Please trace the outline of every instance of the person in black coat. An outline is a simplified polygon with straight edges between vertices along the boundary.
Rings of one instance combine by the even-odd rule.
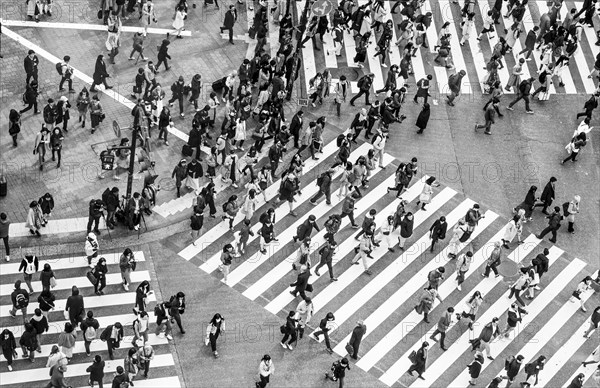
[[[21,114],[29,110],[33,107],[34,109],[34,115],[39,113],[37,100],[38,94],[38,83],[34,79],[31,83],[27,84],[24,97],[24,102],[28,106],[19,111],[20,115]]]
[[[568,388],[582,388],[584,383],[585,383],[585,374],[583,373],[579,373],[571,382],[567,387]]]
[[[425,372],[428,353],[429,343],[426,341],[424,341],[421,346],[416,352],[413,362],[411,366],[406,373],[412,376],[415,370],[418,374],[418,378],[425,380],[422,374]]]
[[[430,228],[430,238],[432,241],[431,245],[430,252],[433,252],[435,244],[438,240],[442,240],[445,238],[447,230],[447,224],[445,216],[441,216],[438,220],[436,220]]]
[[[290,284],[290,287],[295,287],[294,290],[290,291],[290,294],[296,297],[299,292],[303,300],[307,299],[305,292],[308,286],[308,280],[310,276],[310,272],[308,270],[306,265],[302,265],[300,268],[300,273],[299,273],[295,282]]]
[[[310,238],[314,228],[317,232],[321,231],[316,222],[316,217],[311,214],[302,224],[298,226],[297,231],[297,235],[293,237],[294,242],[297,242],[298,240],[303,241],[307,238]]]
[[[38,78],[38,68],[39,60],[34,50],[29,50],[27,55],[24,59],[24,67],[26,74],[26,84],[29,84],[32,78],[37,84]]]
[[[8,371],[12,371],[12,367],[13,359],[16,358],[17,353],[16,352],[16,347],[17,347],[14,335],[10,330],[4,329],[0,335],[0,347],[5,358],[7,362]]]
[[[300,148],[299,143],[298,145],[299,139],[299,135],[302,128],[303,122],[303,118],[304,112],[300,109],[293,117],[289,128],[290,132],[292,135],[294,139],[294,147],[296,148]]]
[[[103,60],[103,56],[101,53],[97,58],[95,65],[95,69],[93,75],[93,82],[90,88],[90,92],[98,92],[95,88],[96,84],[97,85],[103,84],[106,89],[112,89],[112,86],[109,86],[106,81],[106,78],[109,78],[110,76],[107,71],[105,63]]]
[[[428,103],[424,103],[423,108],[419,114],[418,119],[417,117],[416,125],[419,129],[417,132],[418,134],[422,134],[424,130],[427,126],[430,116],[430,106]]]
[[[157,57],[158,57],[158,61],[155,67],[156,69],[157,74],[161,64],[164,63],[166,71],[167,71],[171,68],[168,66],[168,60],[172,58],[171,57],[168,53],[168,47],[170,43],[169,39],[164,39],[159,49]]]
[[[353,329],[350,340],[349,340],[348,344],[352,346],[353,350],[353,354],[349,355],[356,360],[358,356],[359,347],[363,337],[366,334],[367,328],[363,320],[359,320],[356,327]]]
[[[225,15],[222,28],[220,26],[220,31],[222,34],[224,30],[228,30],[229,34],[229,42],[230,44],[234,44],[233,39],[233,29],[234,25],[237,20],[237,10],[234,5],[230,5],[228,10]]]
[[[469,373],[470,377],[469,384],[472,385],[476,385],[477,378],[478,378],[481,372],[484,361],[483,355],[481,353],[477,353],[475,356],[473,361],[467,366]]]
[[[541,202],[536,203],[533,208],[543,206],[542,212],[547,215],[549,215],[547,209],[552,203],[555,198],[555,182],[558,180],[554,177],[551,177],[549,181],[545,186],[540,199]]]
[[[286,323],[281,330],[284,335],[280,343],[281,346],[290,350],[293,350],[291,344],[297,340],[297,326],[298,320],[294,319],[296,312],[293,310],[291,310],[288,315],[286,319]]]
[[[506,372],[508,381],[507,386],[508,388],[513,383],[516,377],[519,373],[524,358],[522,355],[518,355],[515,357],[511,357],[505,361],[505,366],[504,368]]]
[[[536,200],[535,194],[538,188],[534,185],[529,189],[523,202],[517,206],[514,210],[515,215],[519,209],[525,209],[525,217],[528,221],[532,221],[532,213]]]

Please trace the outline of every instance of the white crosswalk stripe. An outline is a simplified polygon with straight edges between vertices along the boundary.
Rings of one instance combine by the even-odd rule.
[[[500,18],[500,24],[496,24],[493,33],[483,35],[481,41],[477,41],[477,34],[482,29],[481,21],[493,4],[483,1],[477,2],[475,21],[476,25],[464,46],[460,46],[459,42],[462,37],[461,16],[453,17],[460,14],[460,7],[448,0],[427,0],[423,5],[422,12],[431,11],[434,19],[426,32],[429,49],[422,48],[412,60],[416,82],[427,74],[434,74],[436,87],[431,90],[443,94],[449,92],[448,83],[448,75],[463,69],[468,73],[461,86],[461,94],[480,94],[483,89],[483,80],[487,73],[485,69],[495,45],[500,37],[506,37],[505,29],[509,30],[512,24],[512,18]],[[549,95],[592,93],[596,90],[597,81],[588,78],[600,48],[595,45],[597,39],[592,28],[583,26],[582,41],[567,67],[562,68],[562,79],[565,87],[558,85],[558,80],[555,76],[549,88]],[[336,68],[345,62],[351,67],[357,67],[353,60],[355,53],[355,42],[351,32],[344,31],[344,48],[340,57],[332,56],[333,44],[329,35],[325,37],[324,52],[315,51],[310,40],[303,51],[304,66],[308,79],[326,68]],[[538,23],[540,15],[548,11],[546,1],[537,1],[528,2],[521,27],[523,31],[515,43],[512,51],[506,54],[502,61],[504,65],[498,72],[502,87],[506,86],[514,65],[518,62],[528,32]],[[437,55],[434,46],[439,40],[439,29],[445,21],[450,22],[450,31],[451,55],[455,68],[450,70],[435,64],[433,60]],[[387,69],[383,69],[379,57],[375,57],[375,48],[379,35],[372,30],[371,43],[367,51],[367,67],[363,72],[375,74],[373,89],[380,90],[386,82]],[[400,15],[390,13],[391,3],[383,2],[387,12],[385,19],[393,21],[394,28],[388,63],[399,65],[401,57],[398,48],[395,44],[397,37],[396,25],[403,19]],[[535,49],[523,68],[522,80],[532,76],[535,80],[534,89],[538,86],[538,73],[541,63],[540,57],[541,51]],[[572,6],[563,5],[560,12],[564,19]],[[504,94],[515,94],[515,89],[508,91],[504,90]],[[360,5],[366,4],[367,0],[361,0]],[[303,7],[300,2],[297,7]]]
[[[73,386],[86,386],[89,374],[85,369],[91,364],[94,355],[100,354],[106,362],[104,384],[108,384],[117,366],[123,365],[123,358],[132,346],[133,334],[132,324],[136,317],[132,311],[136,298],[135,288],[142,280],[149,280],[152,284],[150,268],[143,251],[133,251],[138,266],[131,274],[130,292],[123,291],[121,285],[122,281],[119,264],[120,252],[101,253],[100,256],[106,258],[108,267],[107,284],[104,295],[98,296],[94,295],[93,286],[84,274],[89,270],[86,256],[79,256],[48,258],[40,257],[39,266],[41,271],[45,264],[50,264],[58,283],[51,291],[56,297],[55,308],[49,312],[49,329],[41,335],[40,346],[42,352],[37,353],[33,364],[21,357],[22,352],[18,349],[18,357],[12,362],[13,372],[6,371],[7,361],[4,356],[0,356],[0,382],[4,385],[18,384],[22,386],[39,386],[40,382],[49,380],[48,370],[45,365],[52,346],[57,344],[59,335],[64,329],[66,322],[63,315],[67,298],[71,293],[71,286],[77,286],[84,297],[85,311],[92,311],[100,326],[96,333],[96,339],[91,342],[90,347],[92,357],[87,357],[81,330],[78,330],[72,358],[65,374],[66,381]],[[153,346],[156,355],[151,362],[148,380],[139,383],[140,387],[180,387],[180,383],[170,349],[169,340],[162,335],[154,335],[155,325],[151,322],[147,343]],[[0,316],[2,323],[0,330],[8,329],[14,334],[17,345],[24,328],[20,323],[22,319],[21,312],[17,312],[16,320],[10,317],[10,298],[15,280],[22,279],[23,275],[19,270],[20,262],[16,261],[1,265],[0,272],[1,279],[0,294],[6,304],[0,305]],[[100,340],[100,335],[107,326],[120,321],[124,329],[124,336],[120,349],[115,350],[115,360],[108,359],[106,342]],[[33,312],[38,306],[37,299],[42,288],[39,279],[40,271],[32,276],[34,293],[30,299],[27,313],[27,322],[33,316]],[[155,293],[150,293],[147,298],[147,310],[151,316],[156,300]],[[26,289],[26,285],[22,282],[22,287]]]
[[[378,379],[388,386],[394,386],[411,364],[407,356],[424,341],[436,327],[436,323],[417,327],[415,323],[423,321],[413,310],[419,292],[427,281],[427,273],[441,265],[446,267],[446,279],[438,286],[444,309],[449,302],[460,311],[476,289],[484,295],[484,301],[474,326],[476,332],[494,316],[500,316],[503,324],[510,302],[507,298],[507,285],[511,280],[509,271],[502,277],[485,279],[480,276],[494,244],[503,238],[507,220],[487,209],[472,235],[464,242],[458,244],[458,250],[464,253],[468,248],[474,252],[474,259],[459,292],[456,287],[454,263],[449,263],[447,241],[440,241],[433,255],[427,252],[430,245],[429,225],[443,213],[446,217],[450,235],[454,226],[476,201],[462,197],[451,188],[437,188],[425,212],[418,210],[414,218],[414,235],[409,240],[406,251],[398,253],[387,252],[387,246],[375,247],[368,262],[374,277],[362,277],[363,266],[348,265],[356,245],[355,232],[348,233],[349,221],[344,217],[340,230],[341,235],[332,263],[337,281],[330,282],[324,270],[316,277],[314,266],[319,257],[312,258],[310,283],[315,288],[310,294],[316,314],[309,324],[311,333],[316,330],[320,319],[330,310],[336,318],[335,325],[329,332],[334,352],[346,357],[345,346],[351,337],[352,319],[361,318],[367,327],[356,366],[368,372],[376,368],[384,373]],[[341,201],[333,196],[331,208],[322,202],[314,207],[306,208],[305,201],[317,191],[315,185],[306,185],[294,206],[306,210],[298,219],[286,217],[290,211],[284,205],[276,210],[275,232],[279,240],[267,255],[261,255],[256,243],[247,246],[246,257],[232,263],[228,285],[236,288],[251,301],[263,300],[266,310],[281,317],[290,309],[294,309],[299,300],[289,294],[287,284],[295,280],[297,274],[291,267],[297,256],[297,246],[290,242],[299,224],[310,214],[315,214],[319,227],[333,208],[339,209]],[[543,277],[541,291],[528,306],[529,314],[519,326],[517,334],[533,325],[542,328],[539,344],[527,344],[523,351],[529,355],[546,348],[548,340],[542,341],[541,336],[556,338],[553,333],[568,325],[577,306],[565,306],[553,312],[549,322],[542,321],[542,314],[556,304],[551,302],[568,297],[577,280],[583,277],[586,264],[575,258],[567,264],[556,264],[567,255],[558,248],[549,245],[549,266],[553,276]],[[471,331],[455,322],[447,329],[457,331],[445,345],[450,349],[430,361],[426,373],[427,381],[401,381],[406,386],[429,386],[449,383],[442,379],[449,373],[454,385],[463,386],[465,379],[464,367],[458,360],[468,348]],[[386,155],[383,162],[389,168],[373,171],[371,186],[355,204],[355,214],[358,219],[370,209],[376,207],[375,223],[379,226],[396,209],[399,200],[385,194],[386,187],[393,186],[395,171],[389,167],[392,160]],[[234,239],[220,229],[206,231],[212,238],[195,254],[210,252],[210,258],[189,256],[206,272],[222,277],[216,270],[220,261],[220,247]],[[528,233],[521,244],[507,251],[505,260],[516,268],[528,262],[548,244]],[[413,204],[421,192],[427,176],[418,179],[402,194],[402,198]],[[504,341],[492,343],[492,353],[501,360],[508,345],[519,339],[512,337]],[[312,253],[323,244],[325,231],[323,227],[311,237]],[[350,161],[367,152],[371,145],[363,144],[352,153]],[[571,345],[560,343],[553,346],[574,346],[569,350],[572,354],[583,346],[583,340]],[[432,313],[436,322],[440,304],[434,304]],[[253,219],[252,231],[259,231],[260,223]],[[488,364],[490,373],[497,374],[496,364]],[[330,165],[333,158],[331,154],[322,166]],[[332,191],[339,187],[336,178]],[[396,280],[400,280],[398,287],[392,287]]]

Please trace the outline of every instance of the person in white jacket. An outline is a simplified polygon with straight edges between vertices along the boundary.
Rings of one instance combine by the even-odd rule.
[[[299,339],[302,339],[305,330],[305,326],[309,323],[314,313],[314,309],[311,298],[307,297],[306,299],[301,301],[298,305],[296,309],[296,314],[294,318],[298,321],[298,328]]]
[[[96,266],[92,263],[92,259],[96,258],[98,255],[99,246],[97,238],[94,233],[90,232],[86,239],[84,250],[87,257],[89,267],[93,269]]]
[[[274,365],[269,354],[265,354],[261,360],[259,367],[259,376],[260,381],[256,382],[256,388],[265,388],[270,381],[270,377],[274,372]]]
[[[372,144],[375,151],[375,157],[378,161],[379,167],[381,168],[385,168],[383,164],[383,156],[386,142],[387,134],[383,132],[381,127],[378,127],[376,133],[373,137]]]

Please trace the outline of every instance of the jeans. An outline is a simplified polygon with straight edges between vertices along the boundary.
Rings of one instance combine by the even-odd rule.
[[[334,277],[332,265],[332,263],[331,261],[323,262],[321,261],[317,267],[315,269],[316,272],[318,272],[319,268],[323,267],[321,266],[327,265],[330,277],[331,278],[333,279]]]
[[[73,90],[73,86],[72,88],[73,83],[72,79],[67,77],[63,76],[59,84],[59,90],[61,90],[63,89],[63,85],[65,81],[67,81],[69,88],[69,90]]]
[[[556,242],[557,232],[558,228],[552,228],[551,226],[547,226],[540,234],[538,238],[543,239],[546,234],[550,232],[552,233],[552,237],[551,240],[552,242]]]
[[[286,332],[282,340],[281,341],[284,345],[287,340],[289,345],[291,345],[293,342],[297,341],[297,335],[295,330],[290,333]],[[289,342],[288,340],[289,337]]]
[[[346,216],[348,216],[353,226],[357,224],[356,223],[354,219],[354,215],[352,210],[351,212],[347,213],[343,212],[342,213],[340,217],[342,219]]]
[[[530,102],[529,95],[525,95],[519,94],[519,95],[514,101],[509,104],[509,107],[512,108],[518,101],[522,99],[525,101],[525,105],[526,111],[530,111],[531,110],[529,104]]]
[[[57,154],[58,157],[58,164],[60,164],[61,160],[61,149],[53,149],[52,152],[52,157],[54,161]]]
[[[164,318],[162,321],[158,321],[161,323],[157,323],[157,328],[156,326],[155,334],[158,335],[162,329],[164,324],[165,328],[165,335],[170,335],[172,330],[172,327],[169,319],[168,318]]]
[[[90,233],[92,229],[92,224],[94,224],[95,225],[93,230],[96,231],[100,230],[99,229],[99,223],[100,217],[95,217],[89,216],[88,221],[87,228],[87,232]]]
[[[577,155],[578,157],[578,152],[570,152],[572,153],[561,162],[564,163],[570,160],[573,162],[577,161],[576,160]]]
[[[432,339],[433,339],[438,335],[436,334],[440,334],[440,346],[443,348],[445,348],[444,341],[446,336],[446,332],[442,331],[441,331],[438,329],[436,329],[430,337]]]
[[[486,264],[485,270],[484,272],[484,276],[487,277],[489,276],[490,269],[491,269],[497,277],[499,274],[496,265],[492,265]]]
[[[177,313],[173,314],[172,313],[172,317],[176,322],[182,334],[186,332],[185,331],[182,326],[181,317],[181,316],[178,311]]]
[[[38,112],[38,107],[37,100],[36,100],[32,103],[28,104],[28,106],[21,110],[20,111],[21,114],[29,110],[33,107],[34,108],[34,112]]]
[[[514,288],[516,287],[511,287],[510,289],[509,298],[510,300],[513,296],[514,295],[517,302],[523,306],[525,306],[525,304],[520,295],[520,294],[522,290],[518,289]]]
[[[90,345],[92,342],[93,341],[88,341],[84,339],[84,345],[86,352],[86,354],[90,354],[91,353],[90,349]]]
[[[109,338],[106,342],[108,351],[109,357],[111,360],[114,360],[113,351],[114,348],[115,350],[115,342],[113,339]]]
[[[370,91],[368,90],[363,90],[361,89],[357,95],[356,95],[350,100],[350,104],[353,105],[354,105],[354,101],[361,97],[359,96],[365,95],[365,104],[369,105],[369,97]]]
[[[216,344],[216,340],[218,339],[219,335],[219,333],[214,333],[216,334],[210,333],[209,338],[210,343],[211,347],[211,349],[214,353],[217,349]]]
[[[314,336],[318,338],[319,335],[323,334],[325,339],[325,342],[327,349],[331,349],[330,341],[328,333],[329,330],[320,330],[316,332],[315,331]]]
[[[174,96],[168,101],[169,105],[173,103],[174,101],[178,100],[179,106],[179,110],[180,114],[183,114],[184,110],[183,103],[183,95],[179,96],[181,97]]]
[[[315,202],[319,199],[324,195],[325,195],[326,199],[326,204],[331,204],[330,191],[331,190],[323,191],[321,188],[318,193],[312,198],[310,200],[311,202]]]
[[[99,277],[94,287],[96,293],[101,292],[106,286],[106,279],[105,275],[103,275]]]
[[[24,274],[24,281],[28,287],[30,293],[33,293],[33,289],[31,284],[32,278],[32,274]]]

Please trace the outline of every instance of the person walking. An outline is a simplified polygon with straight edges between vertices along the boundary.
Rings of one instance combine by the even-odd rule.
[[[91,134],[95,133],[98,127],[104,118],[103,108],[99,101],[98,95],[93,95],[90,105]]]
[[[0,237],[3,241],[4,246],[5,250],[5,261],[8,262],[10,261],[10,254],[9,235],[10,225],[11,223],[6,213],[2,212],[0,214]]]
[[[590,334],[595,330],[598,329],[600,322],[600,306],[597,306],[594,310],[590,318],[590,325],[589,327],[584,334],[583,337],[587,339],[590,338]]]
[[[26,74],[26,84],[30,84],[30,79],[38,83],[38,71],[39,59],[36,54],[34,50],[29,50],[27,55],[24,59],[24,67]],[[34,3],[32,0],[30,3]]]
[[[78,111],[78,121],[82,123],[81,128],[85,128],[85,123],[88,110],[90,103],[90,96],[88,91],[85,85],[80,92],[77,97],[76,104]]]
[[[220,29],[221,34],[225,30],[227,30],[229,35],[229,43],[233,45],[234,44],[233,39],[233,27],[237,20],[237,10],[234,5],[230,5],[228,10],[225,14],[223,24],[223,25]]]
[[[553,212],[549,215],[545,217],[548,219],[548,225],[540,234],[536,234],[535,237],[539,239],[543,239],[546,234],[550,232],[552,233],[552,237],[548,240],[553,243],[556,243],[557,232],[561,225],[561,221],[563,217],[560,213],[560,207],[555,206]]]
[[[418,314],[423,314],[425,323],[431,323],[428,319],[428,314],[433,308],[434,300],[438,299],[441,304],[442,300],[436,289],[429,286],[425,288],[420,297],[419,302],[414,308]]]
[[[43,218],[41,209],[37,201],[33,201],[29,204],[29,208],[25,225],[29,230],[31,234],[41,238],[41,235],[39,231],[42,226],[43,222]]]
[[[170,41],[168,39],[164,39],[159,47],[159,48],[157,56],[157,62],[155,68],[155,73],[159,72],[160,65],[163,63],[165,64],[165,69],[166,71],[170,70],[170,68],[167,61],[171,59],[171,57],[168,53],[168,46],[170,45]]]
[[[547,211],[548,207],[550,207],[555,198],[555,185],[557,181],[557,178],[551,177],[548,182],[545,186],[543,190],[542,194],[539,198],[541,202],[534,204],[533,208],[538,207],[543,207],[542,212],[547,215],[550,215]]]
[[[13,364],[13,359],[17,359],[17,352],[16,350],[17,346],[15,338],[13,333],[8,329],[4,329],[0,334],[0,346],[3,355],[7,363],[7,368],[9,371],[13,371],[12,363]]]
[[[568,232],[574,235],[575,231],[574,227],[575,219],[575,214],[579,214],[579,205],[581,198],[579,195],[575,195],[571,201],[569,202],[566,210],[564,216],[568,223]]]
[[[306,264],[302,264],[300,267],[300,272],[297,276],[296,281],[290,284],[290,287],[294,287],[294,289],[290,291],[290,294],[294,296],[294,298],[298,296],[298,292],[304,301],[307,297],[305,292],[311,290],[312,286],[309,285],[308,280],[310,276],[310,272]],[[293,263],[294,271],[296,266]]]
[[[409,369],[405,372],[413,377],[413,372],[418,372],[418,379],[425,380],[423,374],[426,369],[427,359],[428,357],[429,343],[425,340],[417,351],[413,350],[409,356],[409,360],[410,360],[412,364]]]
[[[525,80],[524,80],[519,84],[518,93],[516,99],[511,102],[507,107],[507,109],[512,111],[514,110],[513,106],[520,100],[522,99],[525,101],[525,105],[526,113],[531,114],[535,113],[530,109],[529,102],[530,104],[530,94],[534,79],[535,78],[531,77]]]
[[[510,92],[512,88],[518,88],[521,82],[521,76],[524,74],[523,67],[525,63],[525,58],[520,58],[516,65],[513,67],[512,72],[505,88],[506,91]]]
[[[143,32],[138,32],[134,33],[133,39],[132,50],[128,59],[129,60],[134,60],[133,56],[137,51],[138,53],[138,59],[141,59],[143,61],[147,61],[147,59],[143,54],[144,49],[143,45],[145,36]],[[141,93],[141,84],[139,90],[138,94],[139,93]],[[143,75],[143,70],[142,73]],[[137,80],[137,75],[136,78]]]
[[[509,222],[506,227],[502,239],[502,243],[503,243],[502,247],[506,249],[510,249],[508,244],[511,243],[515,236],[519,237],[518,238],[518,244],[522,243],[521,238],[523,218],[519,214],[515,214]],[[524,209],[520,209],[519,212],[524,212]]]
[[[192,243],[195,247],[197,239],[200,237],[200,232],[203,225],[204,218],[202,212],[201,208],[198,206],[194,206],[194,214],[190,218],[190,226],[191,230],[190,234],[192,238]]]
[[[330,277],[330,281],[333,282],[338,280],[334,275],[333,271],[332,258],[335,253],[335,250],[337,246],[336,242],[332,240],[327,240],[325,244],[318,252],[320,255],[320,262],[315,269],[315,275],[320,276],[319,270],[322,266],[327,265]]]
[[[440,346],[443,351],[446,351],[447,349],[444,345],[444,341],[446,336],[446,332],[452,323],[452,318],[454,311],[454,307],[448,307],[446,311],[440,318],[438,322],[436,330],[433,333],[429,338],[435,342],[437,342],[436,336],[440,333]]]
[[[59,335],[57,344],[61,348],[61,352],[64,353],[68,361],[72,360],[73,354],[73,349],[76,343],[77,333],[76,335],[75,326],[70,323],[71,322],[66,322],[64,326],[64,330]]]
[[[69,318],[69,322],[71,323],[73,327],[78,327],[86,315],[85,310],[84,296],[80,295],[79,290],[77,286],[73,286],[71,290],[72,292],[71,296],[68,297],[65,306],[65,311]]]
[[[512,303],[508,311],[507,320],[507,325],[505,329],[502,334],[505,338],[509,338],[510,334],[515,328],[518,323],[522,321],[522,315],[527,314],[527,310],[523,308],[519,307],[517,303]]]
[[[60,350],[58,345],[53,345],[48,356],[47,360],[46,367],[51,369],[56,366],[67,366],[68,362],[66,355]]]
[[[24,280],[27,285],[29,289],[29,295],[31,296],[34,292],[33,288],[31,283],[33,275],[39,270],[39,262],[37,256],[33,255],[25,255],[20,264],[18,271],[23,273]]]
[[[38,109],[38,103],[37,99],[39,95],[38,88],[38,81],[32,80],[30,84],[29,82],[26,86],[25,92],[23,96],[23,101],[27,106],[17,112],[22,115],[24,112],[29,111],[32,107],[34,110],[34,114],[39,114],[40,112]],[[18,127],[14,127],[13,133],[20,129],[20,120],[11,120],[10,122],[14,124],[18,124]],[[12,135],[14,140],[18,132]]]
[[[461,285],[465,279],[465,274],[469,271],[471,263],[473,262],[473,254],[471,251],[467,251],[467,252],[461,255],[457,258],[456,267],[457,276],[456,279],[457,284],[456,288],[460,291],[462,290]]]
[[[540,355],[536,360],[532,362],[525,365],[524,370],[526,374],[526,378],[524,382],[521,383],[521,387],[528,388],[533,386],[537,386],[539,379],[539,375],[540,371],[544,369],[546,358],[544,355]]]
[[[99,296],[104,295],[103,289],[106,287],[106,273],[108,272],[108,268],[105,257],[101,257],[96,264],[92,272],[96,279],[96,283],[94,284],[94,288],[95,294]]]
[[[259,380],[256,384],[256,388],[265,388],[270,381],[270,376],[274,374],[275,368],[272,360],[269,354],[265,354],[261,360],[259,364],[259,369],[258,374]]]
[[[106,81],[106,78],[109,78],[110,76],[106,69],[106,65],[103,59],[103,55],[101,54],[97,56],[95,65],[95,69],[93,75],[93,82],[90,88],[90,92],[97,92],[96,85],[104,85],[106,89],[112,89],[112,86],[109,86]]]
[[[418,98],[423,97],[424,99],[424,103],[427,103],[428,97],[432,96],[429,93],[430,83],[433,78],[432,74],[428,74],[425,78],[421,78],[417,83],[416,85],[417,87],[417,91],[414,97],[413,102],[418,105]]]
[[[329,331],[334,327],[335,323],[335,318],[333,312],[328,312],[324,318],[320,321],[319,326],[319,330],[315,331],[313,334],[316,340],[319,341],[319,337],[322,333],[323,337],[324,335],[326,347],[326,351],[330,354],[334,352],[332,351],[329,336]]]
[[[470,385],[475,386],[477,382],[477,378],[478,378],[481,372],[483,363],[484,363],[484,359],[482,354],[478,352],[479,353],[476,353],[473,360],[467,367],[470,376],[469,383]]]
[[[439,268],[434,269],[428,273],[428,277],[429,287],[430,287],[436,290],[439,288],[439,285],[444,278],[445,269],[443,266],[437,267]]]
[[[359,259],[361,260],[364,268],[364,273],[368,275],[372,275],[372,271],[369,270],[369,265],[367,259],[374,248],[373,238],[373,234],[371,230],[367,230],[362,236],[358,250],[355,256],[350,263],[357,265],[359,264]]]
[[[41,352],[41,343],[42,333],[49,331],[49,326],[47,318],[43,315],[41,310],[38,308],[36,308],[32,317],[29,322],[34,328],[36,332],[37,340],[37,346],[36,350],[38,353]]]
[[[520,371],[521,366],[525,356],[520,355],[514,356],[510,356],[505,360],[504,369],[506,372],[507,383],[506,388],[510,388],[510,387],[515,380],[518,375]]]
[[[280,345],[285,349],[293,350],[291,344],[297,341],[297,332],[298,320],[295,318],[296,312],[292,310],[288,314],[286,319],[286,323],[280,327],[280,331],[284,335],[281,341],[280,340]]]
[[[485,124],[480,124],[476,123],[474,129],[476,133],[478,129],[485,128],[484,134],[491,135],[491,127],[495,122],[495,116],[498,110],[498,101],[493,99],[491,104],[487,105],[484,116],[485,120]],[[513,108],[508,108],[511,109]]]
[[[428,103],[424,103],[422,109],[419,114],[417,118],[416,124],[415,124],[419,129],[416,133],[421,135],[426,128],[430,117],[430,106]]]
[[[176,322],[180,331],[183,336],[186,332],[183,328],[182,323],[181,316],[185,311],[186,305],[185,298],[185,294],[180,290],[177,294],[172,296],[169,301],[169,307],[170,305],[169,314],[171,317],[171,323]]]
[[[121,388],[125,386],[129,386],[131,383],[131,381],[128,375],[125,371],[123,367],[119,365],[116,369],[116,372],[112,381],[112,385],[111,388]]]
[[[459,72],[451,75],[448,80],[448,85],[450,89],[450,95],[445,97],[448,99],[446,100],[447,104],[453,107],[455,106],[453,102],[460,94],[462,80],[466,74],[465,70],[460,70]]]
[[[27,321],[27,309],[29,302],[30,297],[29,293],[25,290],[21,288],[21,280],[17,280],[14,284],[14,289],[11,295],[12,308],[9,312],[12,317],[16,319],[16,311],[20,310],[23,316],[23,323],[25,324]]]
[[[600,97],[600,92],[595,92],[585,103],[583,109],[585,110],[582,112],[577,113],[576,118],[577,119],[582,116],[585,116],[591,120],[592,115],[594,108],[595,110],[598,106],[598,102]]]
[[[220,261],[221,259],[221,264],[219,265],[219,269],[223,274],[223,282],[227,284],[227,279],[230,269],[232,262],[234,251],[234,247],[230,244],[226,244],[223,248],[221,254]]]
[[[472,351],[479,348],[482,352],[485,350],[488,359],[494,360],[491,354],[490,343],[500,334],[500,330],[498,324],[499,318],[494,317],[491,322],[485,325],[480,334],[477,338],[468,341],[472,344]]]
[[[187,14],[184,6],[180,4],[178,5],[177,5],[172,26],[175,30],[176,36],[176,38],[181,39],[182,39],[181,33],[184,29],[184,22],[187,17]]]
[[[400,233],[398,238],[399,244],[399,249],[404,252],[404,246],[407,239],[411,237],[413,233],[414,221],[414,217],[412,212],[407,212],[400,223],[400,229],[401,227]]]
[[[111,360],[114,360],[113,350],[120,347],[120,343],[124,336],[123,325],[119,322],[117,322],[112,325],[108,325],[103,331],[100,336],[100,339],[107,344],[108,353]]]
[[[514,295],[516,300],[521,304],[521,306],[525,307],[525,304],[520,295],[522,291],[526,291],[530,284],[532,279],[529,276],[529,272],[528,268],[524,267],[520,269],[521,273],[518,279],[512,284],[510,288],[510,292],[508,298],[511,299]]]
[[[365,95],[365,105],[370,105],[369,98],[370,91],[374,78],[374,74],[370,73],[360,78],[358,82],[359,93],[353,97],[350,101],[350,105],[354,106],[354,102],[363,95]]]
[[[154,358],[155,353],[152,345],[146,343],[142,346],[138,348],[138,358],[139,370],[143,370],[143,377],[147,379],[150,367],[151,362]]]
[[[89,269],[94,269],[95,265],[91,261],[98,256],[99,246],[97,238],[95,233],[88,232],[84,248],[88,263]],[[96,221],[96,226],[98,223]]]
[[[579,374],[575,376],[568,386],[565,388],[582,388],[586,380],[585,375],[584,373],[579,373]]]
[[[177,81],[173,83],[171,87],[172,97],[168,101],[169,107],[172,107],[174,102],[178,100],[180,116],[183,119],[185,115],[184,112],[184,107],[183,105],[185,89],[185,84],[183,76],[179,76]],[[166,142],[166,133],[164,133],[165,140]],[[170,112],[168,115],[170,122]],[[159,139],[161,139],[161,134],[159,134]],[[161,114],[162,117],[162,111]]]
[[[225,325],[224,318],[220,313],[216,313],[211,320],[207,326],[206,331],[205,344],[207,347],[210,342],[211,349],[215,358],[219,357],[217,350],[216,342],[220,334],[225,333]]]
[[[592,279],[590,276],[586,276],[577,286],[576,290],[572,294],[571,299],[570,297],[570,302],[575,303],[576,300],[579,300],[580,304],[580,307],[583,312],[587,312],[584,299],[581,298],[581,295],[591,289]]]
[[[134,335],[132,341],[132,347],[139,348],[137,341],[142,338],[142,345],[146,344],[148,341],[149,321],[149,317],[147,311],[141,311],[137,316],[137,317],[133,322],[132,326]]]
[[[327,205],[331,205],[331,185],[333,178],[334,169],[330,168],[327,170],[318,177],[316,183],[319,188],[318,192],[315,196],[310,199],[310,203],[313,205],[317,205],[317,200],[321,198],[324,194],[325,196]]]
[[[169,340],[174,340],[171,334],[172,328],[170,318],[168,314],[169,312],[169,303],[157,303],[154,309],[154,314],[156,317],[156,324],[155,335],[162,338],[165,337]],[[162,331],[164,325],[166,331]]]
[[[467,312],[464,311],[460,314],[457,313],[456,316],[458,323],[463,318],[469,318],[468,326],[469,330],[473,331],[473,323],[475,322],[476,316],[478,309],[481,305],[483,303],[483,299],[480,291],[475,291],[471,297],[467,302],[467,304],[469,307],[469,311]]]
[[[23,358],[29,358],[30,362],[34,363],[35,353],[37,346],[37,334],[34,327],[29,323],[24,322],[24,326],[25,330],[21,335],[19,342],[23,354],[22,355]]]
[[[157,21],[153,0],[146,0],[146,2],[141,5],[140,10],[140,18],[142,22],[143,28],[143,36],[146,37],[148,28],[152,23],[156,23]]]
[[[500,265],[502,257],[502,242],[498,241],[494,243],[494,248],[486,262],[486,266],[482,276],[487,278],[489,275],[491,269],[494,273],[496,278],[500,276],[497,267]]]
[[[329,372],[325,372],[325,378],[335,382],[335,381],[339,381],[339,388],[344,388],[344,382],[346,370],[350,370],[349,361],[345,357],[338,361],[333,363],[331,370],[331,375]]]
[[[350,356],[355,360],[357,360],[360,346],[363,337],[366,333],[368,327],[365,325],[363,320],[358,320],[356,325],[353,330],[346,349],[348,349],[349,345],[352,349]]]
[[[431,243],[430,252],[433,252],[435,244],[440,240],[446,239],[445,238],[447,230],[447,224],[445,216],[441,216],[440,218],[435,221],[432,225],[429,230],[429,238],[431,239]]]
[[[95,340],[97,336],[97,332],[99,329],[99,324],[98,320],[94,318],[92,310],[88,310],[86,319],[81,322],[80,327],[83,334],[84,343],[86,354],[89,357],[91,353],[90,348],[90,344]]]
[[[47,148],[49,148],[50,140],[50,132],[44,123],[38,134],[36,134],[34,145],[33,154],[38,154],[39,162],[39,169],[42,170],[44,165],[46,152]]]
[[[88,384],[93,388],[96,381],[98,384],[99,388],[103,388],[103,383],[105,362],[102,359],[101,355],[95,355],[93,363],[85,369],[89,374]]]
[[[300,301],[296,309],[296,313],[294,318],[297,322],[298,332],[299,339],[302,339],[304,334],[305,328],[312,318],[314,310],[314,306],[313,306],[311,298],[308,297],[304,300]]]

